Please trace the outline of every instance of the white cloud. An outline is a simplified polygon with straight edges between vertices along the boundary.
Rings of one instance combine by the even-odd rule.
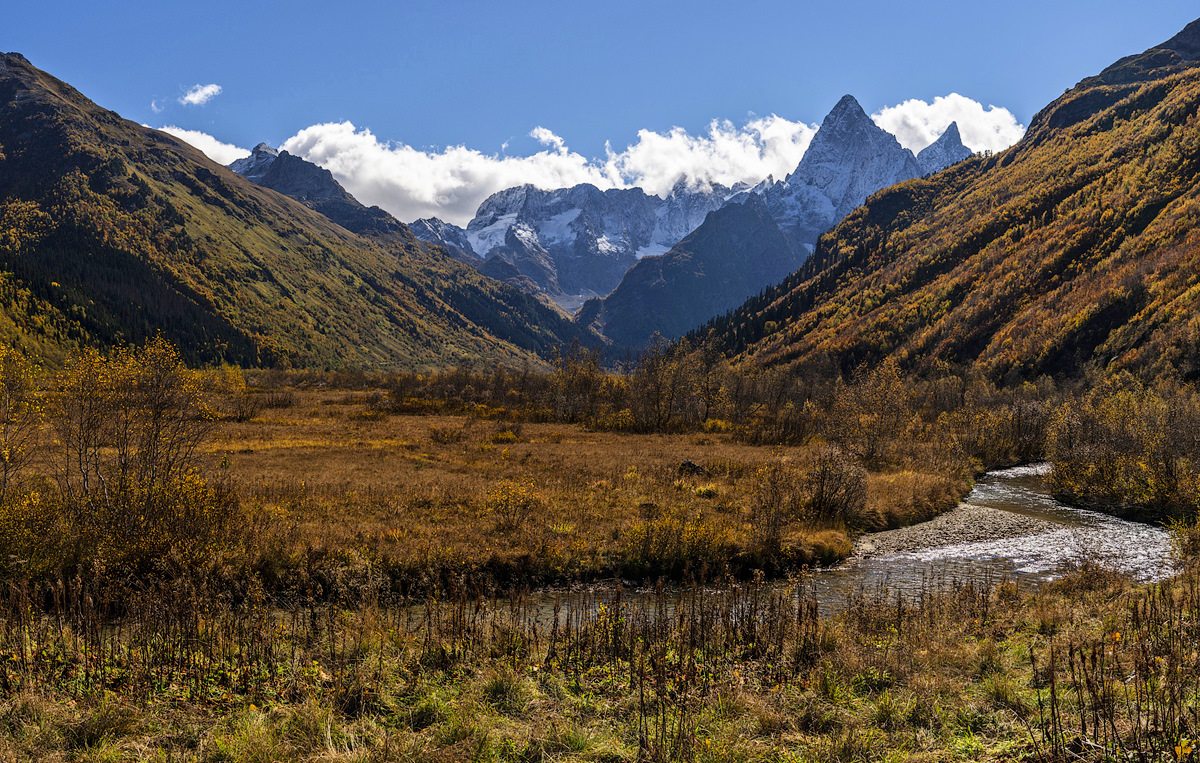
[[[348,122],[318,124],[304,129],[283,143],[281,148],[326,168],[362,203],[381,206],[403,221],[432,216],[464,226],[487,195],[524,183],[551,190],[587,182],[602,188],[639,186],[649,193],[665,196],[681,179],[694,188],[714,184],[757,183],[769,175],[782,178],[796,168],[818,127],[772,115],[739,125],[715,119],[702,134],[692,135],[679,126],[664,133],[641,129],[634,143],[619,151],[607,146],[604,158],[589,158],[571,149],[562,137],[539,125],[528,134],[544,148],[528,156],[486,153],[460,145],[431,150],[380,140],[371,131]],[[882,109],[871,117],[907,147],[917,151],[935,140],[952,121],[957,121],[965,144],[974,150],[1001,150],[1018,140],[1025,130],[1007,109],[983,105],[955,93],[928,102],[913,100]],[[160,128],[192,144],[224,165],[249,154],[247,150],[224,143],[202,132],[171,126]]]
[[[280,148],[326,168],[362,203],[380,206],[406,222],[420,217],[435,216],[461,225],[470,220],[481,201],[495,191],[526,183],[545,188],[561,188],[587,182],[605,188],[614,186],[613,180],[584,156],[568,150],[560,138],[542,127],[533,132],[534,137],[552,149],[521,157],[496,156],[458,145],[433,152],[380,141],[367,129],[357,129],[351,122],[318,124],[305,129],[283,143]]]
[[[554,133],[545,127],[537,126],[528,134],[542,145],[552,149],[558,153],[566,153],[567,150],[564,139]],[[507,141],[501,148],[506,149],[507,145]]]
[[[707,186],[715,183],[730,186],[740,182],[756,183],[771,175],[780,179],[795,169],[817,130],[816,126],[772,116],[753,120],[740,128],[729,121],[712,121],[706,135],[693,136],[678,126],[665,134],[639,130],[637,142],[620,152],[609,150],[605,165],[607,174],[629,185],[641,187],[650,193],[665,195],[682,179],[692,186]]]
[[[222,92],[222,86],[215,84],[210,84],[204,85],[196,84],[187,91],[182,97],[178,99],[180,104],[187,105],[203,106]]]
[[[163,112],[163,107],[158,104],[157,100],[152,100],[150,106],[153,113],[157,114]]]
[[[982,104],[956,93],[935,97],[932,103],[916,99],[908,100],[894,106],[884,108],[872,115],[873,122],[897,137],[901,145],[916,152],[935,141],[951,122],[957,122],[964,145],[975,151],[989,150],[1000,151],[1016,143],[1025,132],[1025,126],[1019,124],[1015,116],[1005,108],[990,105],[985,109]]]
[[[232,162],[250,155],[250,151],[218,140],[212,136],[199,131],[189,130],[172,125],[156,128],[188,143],[201,151],[212,160],[223,165],[227,165]]]
[[[367,129],[359,129],[349,122],[321,124],[304,129],[283,143],[281,148],[327,168],[362,203],[381,206],[403,221],[432,215],[463,226],[486,197],[505,188],[528,183],[548,190],[587,182],[602,188],[638,186],[650,193],[666,195],[680,179],[692,185],[756,183],[770,174],[781,177],[794,169],[817,128],[773,116],[752,120],[740,129],[729,122],[712,122],[706,135],[692,136],[680,127],[664,134],[642,129],[636,143],[619,152],[608,149],[605,159],[595,161],[569,149],[564,139],[544,127],[536,127],[529,134],[546,149],[524,157],[487,154],[460,145],[429,152],[399,143],[382,142]]]

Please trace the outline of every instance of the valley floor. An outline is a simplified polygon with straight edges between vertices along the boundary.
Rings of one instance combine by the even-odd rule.
[[[862,475],[866,492],[851,521],[802,519],[792,489],[820,470],[825,446],[749,446],[722,432],[641,435],[460,415],[397,415],[375,392],[283,389],[262,395],[243,412],[234,398],[202,450],[249,520],[237,554],[198,566],[167,567],[170,574],[118,580],[98,575],[33,579],[12,568],[0,602],[0,760],[314,761],[1019,760],[1191,759],[1200,682],[1195,623],[1200,621],[1200,578],[1194,570],[1156,586],[1140,586],[1088,565],[1030,595],[1007,581],[993,587],[932,588],[907,604],[885,594],[853,596],[836,614],[819,608],[801,567],[845,559],[859,530],[895,528],[938,517],[921,528],[858,536],[858,552],[906,549],[934,538],[1027,531],[960,504],[967,481],[911,467]],[[583,582],[623,580],[628,592],[599,598]]]
[[[663,575],[680,580],[729,568],[741,575],[766,564],[781,570],[839,562],[851,552],[851,535],[843,522],[782,520],[777,559],[763,559],[760,519],[765,500],[787,501],[787,496],[764,496],[763,470],[773,466],[786,469],[781,478],[796,481],[819,448],[742,445],[727,434],[632,434],[590,431],[575,425],[503,422],[456,415],[389,415],[378,410],[378,399],[365,392],[288,392],[285,407],[268,408],[247,422],[223,421],[206,446],[213,460],[220,460],[245,502],[262,507],[285,532],[263,542],[279,545],[281,562],[320,550],[379,561],[401,585],[464,574],[504,585],[563,584],[605,576],[651,581]],[[867,475],[865,508],[856,519],[862,527],[880,529],[920,522],[956,505],[970,486],[955,476],[904,469]]]

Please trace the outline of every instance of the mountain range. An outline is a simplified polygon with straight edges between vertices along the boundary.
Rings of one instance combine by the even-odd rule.
[[[481,262],[498,258],[508,263],[567,310],[575,310],[586,298],[608,294],[620,281],[625,272],[642,257],[663,253],[702,223],[707,213],[724,205],[729,197],[740,190],[717,185],[693,189],[681,180],[665,199],[649,194],[638,188],[601,190],[590,183],[557,190],[541,190],[529,185],[506,189],[487,198],[465,229],[431,218],[413,222],[413,233],[425,240],[471,254]]]
[[[589,300],[576,316],[577,321],[601,331],[616,347],[643,347],[657,336],[666,339],[678,338],[711,317],[733,309],[769,284],[778,283],[802,264],[804,257],[781,231],[762,197],[751,193],[742,201],[728,204],[708,215],[705,222],[666,254],[644,258],[631,267],[615,290],[603,299]]]
[[[526,184],[488,196],[465,229],[431,217],[415,221],[410,228],[417,238],[434,244],[493,279],[552,298],[561,308],[574,311],[592,299],[603,299],[600,305],[587,304],[577,321],[602,332],[616,349],[642,347],[657,335],[671,340],[783,279],[804,261],[818,236],[880,188],[938,171],[970,156],[955,123],[917,156],[900,145],[896,138],[875,124],[852,96],[844,96],[825,119],[796,170],[781,182],[768,179],[756,186],[691,188],[681,180],[664,199],[635,188],[601,190],[589,183],[547,192]],[[249,156],[230,164],[230,169],[255,183],[292,197],[357,234],[387,233],[400,223],[381,209],[360,204],[325,169],[261,143]],[[757,222],[748,224],[747,204]],[[729,210],[710,219],[710,212]],[[734,230],[718,230],[729,223]]]
[[[995,156],[968,156],[954,126],[916,157],[875,126],[851,97],[837,103],[793,174],[749,188],[678,189],[664,199],[633,190],[513,188],[489,199],[465,230],[429,219],[414,224],[426,241],[381,209],[361,205],[323,168],[264,145],[230,171],[171,136],[123,120],[14,54],[0,55],[0,338],[52,363],[80,346],[112,347],[162,333],[196,363],[427,368],[477,361],[543,365],[567,342],[629,346],[685,333],[707,340],[742,367],[840,367],[845,373],[890,358],[917,372],[957,366],[1003,381],[1128,371],[1200,375],[1200,21],[1175,37],[1085,79],[1036,115],[1022,141]],[[612,290],[583,303],[573,322],[544,295],[585,295],[604,278]]]
[[[865,201],[874,191],[917,177],[935,173],[972,155],[962,143],[956,123],[952,123],[937,140],[916,156],[872,121],[852,96],[844,96],[825,119],[795,171],[781,182],[769,180],[732,198],[722,210],[707,217],[699,228],[661,257],[647,257],[629,270],[615,290],[598,305],[590,305],[580,318],[602,331],[616,346],[641,347],[656,338],[675,339],[712,317],[722,314],[786,277],[804,262],[820,234]]]
[[[664,199],[636,188],[600,190],[589,184],[549,191],[523,186],[500,191],[485,200],[465,229],[431,217],[411,224],[416,237],[442,246],[493,275],[519,276],[570,311],[590,297],[605,298],[604,307],[589,306],[580,321],[599,325],[618,346],[641,346],[656,333],[671,338],[730,308],[786,275],[811,251],[816,238],[877,190],[905,180],[937,172],[972,155],[962,143],[957,125],[952,123],[939,139],[916,156],[874,123],[852,96],[844,96],[825,119],[796,170],[783,181],[766,180],[754,187],[691,187],[681,180]],[[698,257],[693,243],[677,254],[672,249],[702,225],[710,213],[730,205],[740,206],[754,195],[761,196],[788,243],[786,250],[767,240],[752,250],[740,247],[729,264]],[[662,255],[679,259],[677,263],[641,265],[642,260]],[[734,281],[711,277],[729,267],[743,269]],[[652,292],[643,287],[650,273],[673,273],[669,281],[655,277]],[[766,264],[760,256],[771,251],[777,260]],[[742,220],[739,212],[719,219]],[[499,270],[500,260],[516,269]],[[689,274],[684,262],[699,267]]]

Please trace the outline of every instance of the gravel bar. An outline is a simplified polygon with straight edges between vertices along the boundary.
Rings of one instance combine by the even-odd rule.
[[[856,540],[851,561],[898,553],[914,552],[932,548],[968,543],[1037,535],[1062,526],[1055,523],[1002,510],[963,502],[954,509],[927,522],[894,530],[867,534]]]

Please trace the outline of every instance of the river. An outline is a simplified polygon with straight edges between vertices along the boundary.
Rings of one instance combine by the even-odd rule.
[[[839,612],[861,597],[879,601],[915,600],[923,595],[965,585],[989,588],[1003,581],[1014,582],[1020,592],[1056,579],[1082,564],[1094,564],[1120,572],[1139,582],[1153,582],[1170,576],[1176,569],[1173,541],[1167,529],[1068,506],[1054,499],[1044,484],[1050,465],[1038,464],[990,472],[982,476],[958,507],[928,522],[896,530],[866,534],[857,539],[853,555],[838,566],[814,570],[792,578],[767,584],[777,593],[814,600],[823,615]],[[652,591],[604,584],[569,590],[542,590],[523,603],[523,612],[540,620],[569,612],[592,612],[620,597],[623,604],[650,616],[658,605],[666,606],[660,614],[675,611],[670,592],[665,602]],[[738,595],[736,591],[716,587],[710,592],[718,598]],[[685,591],[677,588],[674,595],[684,596]]]
[[[858,593],[913,596],[927,590],[967,583],[990,585],[1006,578],[1025,588],[1052,580],[1084,562],[1093,563],[1121,572],[1140,582],[1151,582],[1170,576],[1175,568],[1171,535],[1166,529],[1071,507],[1054,499],[1043,484],[1050,465],[1040,464],[985,473],[959,507],[935,520],[908,528],[863,536],[856,544],[855,554],[841,565],[811,573],[810,586],[823,611],[841,609],[849,596]]]

